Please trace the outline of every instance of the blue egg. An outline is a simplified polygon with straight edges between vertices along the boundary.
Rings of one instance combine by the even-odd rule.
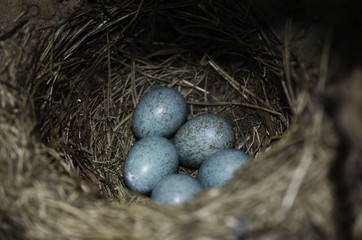
[[[189,168],[199,168],[206,158],[220,150],[227,149],[234,147],[235,138],[233,128],[225,119],[218,115],[212,114],[203,114],[192,119],[185,123],[177,132],[174,138],[174,143],[180,158],[180,164]]]
[[[216,153],[210,156],[201,166],[199,170],[197,175],[196,180],[200,182],[201,186],[204,188],[215,187],[220,186],[226,183],[232,179],[234,175],[234,171],[238,168],[247,163],[251,160],[250,156],[244,152],[239,150],[233,149],[226,149],[228,150],[223,150]]]
[[[176,205],[184,203],[190,200],[194,195],[202,190],[201,184],[191,177],[187,175],[177,174],[173,174],[167,176],[157,183],[157,184],[153,190],[151,195],[151,199],[160,204],[167,205]]]
[[[167,175],[177,172],[179,164],[177,151],[172,143],[168,139],[157,136],[153,136],[151,137],[146,137],[141,139],[135,143],[126,156],[123,170],[123,174],[126,184],[131,190],[146,194],[152,191],[157,182]]]
[[[184,98],[179,92],[171,88],[161,87],[152,90],[145,95],[139,102],[133,114],[132,121],[132,129],[136,137],[140,138],[148,136],[157,136],[170,137],[178,130],[185,121],[187,116],[187,106]]]

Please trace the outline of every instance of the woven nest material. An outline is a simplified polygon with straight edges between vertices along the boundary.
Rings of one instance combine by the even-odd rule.
[[[301,39],[290,18],[281,17],[280,22],[269,21],[274,14],[265,14],[265,5],[254,5],[237,1],[186,2],[182,1],[110,1],[52,4],[65,9],[59,21],[36,27],[30,18],[1,36],[0,124],[0,239],[344,239],[357,239],[362,236],[362,206],[360,147],[357,143],[361,140],[361,72],[354,64],[342,69],[344,73],[330,77],[329,68],[345,55],[332,51],[332,31],[327,23],[316,24],[306,18],[297,22],[297,31],[312,22],[319,32]],[[123,181],[122,169],[125,156],[136,140],[131,130],[132,113],[140,99],[147,91],[159,86],[167,86],[178,90],[187,100],[189,111],[188,119],[203,113],[216,113],[226,118],[232,125],[236,134],[236,148],[245,151],[254,158],[252,162],[238,170],[235,179],[222,187],[202,191],[189,203],[174,207],[161,206],[150,201],[148,197],[128,190]],[[302,52],[313,39],[324,37],[307,55]],[[196,176],[197,171],[180,167],[180,173]],[[340,102],[331,101],[331,96],[339,96]],[[279,6],[271,9],[276,14]]]

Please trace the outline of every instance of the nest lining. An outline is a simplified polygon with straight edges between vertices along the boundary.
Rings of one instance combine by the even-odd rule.
[[[44,52],[42,66],[44,73],[37,81],[37,104],[41,118],[41,136],[52,147],[63,153],[69,164],[78,168],[82,179],[99,188],[100,195],[125,201],[134,199],[123,183],[122,170],[123,160],[136,139],[130,129],[132,112],[141,97],[150,89],[160,86],[167,86],[177,89],[186,99],[189,109],[188,119],[203,113],[213,113],[222,115],[233,125],[237,140],[236,148],[243,150],[253,156],[268,147],[273,140],[278,139],[288,127],[287,121],[289,112],[280,80],[282,72],[278,57],[265,42],[271,42],[265,30],[256,25],[254,18],[243,5],[237,3],[239,12],[229,10],[221,13],[219,2],[212,5],[197,5],[193,3],[175,4],[161,3],[155,7],[142,2],[130,5],[116,6],[89,5],[57,25],[51,41]],[[197,172],[180,167],[180,172],[194,176]],[[244,13],[244,18],[240,19],[240,13]]]

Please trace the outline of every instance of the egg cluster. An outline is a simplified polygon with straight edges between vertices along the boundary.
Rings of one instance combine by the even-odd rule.
[[[234,170],[250,161],[250,157],[245,153],[239,150],[233,149],[235,142],[233,127],[223,117],[213,114],[206,114],[200,115],[186,122],[187,114],[187,103],[181,94],[172,88],[161,87],[152,90],[143,97],[137,105],[132,118],[132,129],[135,135],[139,140],[135,143],[126,156],[123,169],[123,174],[126,184],[131,190],[146,194],[151,194],[151,198],[159,204],[174,205],[185,203],[204,188],[216,187],[224,184],[233,178]],[[179,165],[193,169],[199,169],[196,180],[189,176],[177,173]],[[173,135],[173,143],[169,140]]]

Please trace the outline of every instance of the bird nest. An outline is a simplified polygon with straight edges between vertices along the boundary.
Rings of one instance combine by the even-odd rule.
[[[1,82],[1,99],[2,109],[0,141],[1,151],[1,166],[0,210],[5,216],[1,218],[0,236],[9,239],[153,239],[291,239],[297,238],[318,239],[323,236],[328,239],[335,239],[333,189],[329,177],[338,141],[332,122],[325,114],[315,90],[324,92],[326,76],[306,65],[292,51],[290,44],[293,39],[290,21],[281,32],[271,27],[261,10],[252,5],[236,1],[189,2],[181,1],[102,1],[98,3],[87,2],[50,27],[29,31],[15,36],[25,49],[36,49],[35,53],[25,52],[26,60],[16,60],[14,77],[10,67],[1,70],[16,81]],[[160,86],[166,86],[178,90],[185,98],[188,105],[188,120],[202,113],[216,113],[231,122],[236,136],[235,148],[245,151],[253,158],[252,162],[238,170],[235,178],[223,187],[201,191],[191,202],[180,206],[170,207],[157,205],[146,196],[130,191],[125,185],[122,173],[124,159],[136,139],[131,129],[132,114],[139,100],[150,90]],[[179,172],[194,176],[198,171],[180,167]],[[321,67],[324,63],[329,47],[322,47]],[[41,37],[35,37],[41,31]]]

